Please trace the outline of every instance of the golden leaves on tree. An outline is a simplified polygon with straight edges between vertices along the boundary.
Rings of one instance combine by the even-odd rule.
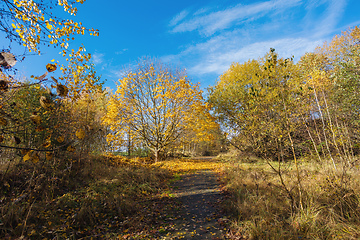
[[[3,12],[7,13],[5,18],[1,18],[0,31],[5,32],[5,36],[11,40],[16,42],[28,48],[29,52],[33,51],[40,54],[39,45],[44,44],[48,45],[51,44],[62,48],[64,51],[68,49],[69,45],[70,35],[84,35],[86,31],[91,35],[98,36],[98,30],[84,27],[81,22],[77,22],[71,19],[63,19],[54,15],[54,10],[56,6],[62,7],[67,12],[72,15],[76,15],[77,8],[72,5],[83,1],[72,0],[52,2],[45,4],[41,1],[36,0],[30,1],[22,1],[14,0],[13,3],[3,4],[4,6]],[[6,65],[12,65],[12,61],[6,61]],[[3,64],[2,57],[0,54],[0,64]],[[9,21],[14,23],[9,24]],[[5,56],[9,59],[11,57]]]
[[[30,160],[31,161],[34,163],[35,163],[39,162],[40,158],[39,153],[32,150],[29,150],[25,152],[27,153],[23,156],[23,161],[25,162]]]

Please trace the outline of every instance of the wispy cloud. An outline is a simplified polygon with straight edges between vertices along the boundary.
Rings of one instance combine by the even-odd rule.
[[[221,10],[211,11],[206,6],[197,10],[195,14],[186,13],[178,23],[172,25],[171,32],[175,33],[196,31],[200,33],[197,43],[183,46],[179,53],[163,57],[164,61],[180,63],[186,67],[191,75],[200,79],[207,74],[214,76],[222,74],[234,62],[244,62],[250,59],[257,59],[265,55],[271,48],[275,48],[281,57],[294,57],[298,60],[304,53],[313,51],[315,47],[321,45],[323,41],[332,36],[337,29],[348,0],[269,0],[246,5],[241,4]]]
[[[123,49],[115,52],[116,55],[120,55],[125,53],[125,52],[129,50],[126,48]]]
[[[105,56],[104,54],[95,52],[92,56],[93,63],[96,65],[102,64],[104,61],[104,56]]]
[[[179,21],[175,22],[171,22],[170,26],[174,26],[171,31],[175,33],[179,32],[183,32],[192,31],[196,30],[205,35],[209,36],[220,30],[227,29],[234,25],[238,24],[249,19],[253,20],[261,17],[270,12],[280,12],[293,7],[297,6],[301,4],[301,0],[272,0],[270,1],[262,2],[249,5],[245,5],[239,4],[235,6],[227,8],[224,10],[207,13],[206,11],[202,14],[198,11],[189,18],[191,19],[186,19],[177,25]],[[174,20],[181,16],[181,20],[185,18],[190,13],[186,12],[186,15],[182,12],[173,19]]]
[[[185,18],[186,18],[189,13],[189,11],[188,10],[184,10],[182,11],[174,17],[172,19],[169,24],[169,26],[174,26],[176,25]]]
[[[344,10],[346,6],[347,1],[345,0],[332,0],[328,1],[328,6],[324,14],[324,18],[323,19],[319,24],[317,29],[319,34],[322,35],[328,34],[332,32],[336,26],[339,20],[342,16],[344,12]]]
[[[272,41],[258,42],[248,45],[238,49],[226,51],[225,52],[219,49],[211,54],[206,55],[206,54],[201,57],[202,61],[189,69],[190,73],[199,75],[213,73],[218,75],[222,73],[229,68],[230,64],[234,62],[244,62],[250,59],[257,59],[263,56],[268,52],[270,48],[275,48],[280,55],[284,57],[301,56],[305,52],[309,52],[311,51],[322,42],[322,40],[312,41],[308,39],[302,38],[285,38]]]

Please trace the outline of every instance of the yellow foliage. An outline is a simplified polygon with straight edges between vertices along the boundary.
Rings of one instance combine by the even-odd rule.
[[[104,124],[108,126],[114,133],[109,134],[108,141],[117,144],[121,144],[123,139],[130,134],[135,141],[143,142],[150,149],[156,154],[156,153],[164,150],[166,146],[178,140],[184,135],[186,131],[192,131],[195,133],[190,141],[194,140],[199,141],[210,139],[210,130],[216,126],[213,119],[209,113],[209,108],[205,103],[198,85],[192,85],[183,72],[176,72],[155,61],[143,60],[136,69],[127,73],[124,77],[120,79],[115,93],[110,99],[106,115],[103,119]]]
[[[75,134],[78,139],[82,140],[85,136],[85,131],[82,129],[78,129]]]
[[[77,3],[81,3],[84,1],[72,0],[63,1],[61,0],[57,1],[57,3],[53,2],[46,4],[41,1],[34,0],[30,1],[17,0],[13,0],[13,4],[4,4],[4,8],[3,11],[8,13],[7,16],[12,21],[11,28],[5,28],[0,26],[0,30],[9,35],[14,35],[19,37],[18,42],[27,47],[30,52],[33,51],[40,54],[39,45],[44,42],[48,42],[47,38],[50,39],[49,43],[54,45],[59,46],[65,50],[68,46],[67,44],[70,35],[75,35],[79,34],[84,35],[86,31],[91,35],[98,36],[98,30],[85,28],[81,22],[76,22],[71,19],[62,19],[54,16],[52,11],[56,6],[60,6],[67,12],[72,15],[76,15],[77,8],[72,5]],[[8,24],[1,24],[4,26]]]
[[[31,156],[33,151],[31,151],[33,150],[29,151],[24,155],[23,160],[24,161],[26,162],[27,161],[31,159]]]
[[[38,153],[36,152],[37,153],[33,153],[31,157],[31,161],[34,163],[35,163],[39,162],[40,158]]]
[[[71,145],[67,147],[67,151],[72,152],[74,152],[76,149],[72,146]]]
[[[60,136],[57,138],[57,142],[61,143],[64,142],[65,139],[64,136]]]
[[[196,172],[194,171],[209,170],[219,171],[221,170],[223,165],[221,162],[211,159],[212,160],[206,159],[203,160],[199,159],[200,160],[192,159],[170,159],[172,160],[157,162],[159,163],[154,163],[153,166],[159,166],[173,172],[181,173]]]

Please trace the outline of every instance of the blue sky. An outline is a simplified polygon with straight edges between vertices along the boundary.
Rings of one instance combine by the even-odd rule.
[[[297,59],[306,52],[311,52],[314,48],[350,27],[360,25],[360,0],[276,0],[258,1],[246,0],[240,1],[228,0],[214,1],[196,0],[168,1],[161,0],[157,1],[139,0],[128,1],[110,0],[103,1],[95,0],[88,0],[83,4],[78,6],[78,14],[74,19],[82,22],[85,26],[100,29],[100,37],[83,36],[79,37],[71,45],[75,47],[82,43],[86,46],[87,52],[92,53],[97,72],[101,75],[103,80],[107,79],[106,86],[114,88],[114,83],[121,75],[124,68],[134,63],[139,57],[148,56],[160,58],[165,62],[187,69],[188,75],[194,82],[200,82],[202,89],[214,84],[221,74],[228,69],[232,62],[243,62],[250,59],[262,57],[270,48],[274,48],[283,57],[289,57],[293,56]],[[26,76],[33,74],[42,74],[44,65],[53,58],[59,59],[58,50],[51,48],[43,48],[43,56],[30,56],[16,66]]]

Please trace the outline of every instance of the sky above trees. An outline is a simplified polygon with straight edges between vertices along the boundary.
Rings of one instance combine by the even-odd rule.
[[[249,59],[257,59],[273,48],[283,57],[295,56],[295,60],[306,52],[310,52],[317,46],[346,30],[360,24],[358,12],[360,8],[360,2],[356,0],[286,0],[251,1],[218,0],[149,1],[142,0],[134,1],[125,1],[109,0],[101,2],[94,0],[88,0],[83,4],[78,6],[78,13],[74,20],[82,22],[86,27],[97,28],[100,32],[100,37],[84,36],[78,37],[72,44],[73,48],[84,44],[88,53],[92,54],[97,72],[101,75],[103,80],[108,79],[105,85],[114,88],[114,83],[124,71],[124,67],[134,64],[139,57],[148,56],[160,58],[163,62],[172,64],[187,69],[189,77],[195,82],[200,82],[203,88],[213,85],[221,74],[228,69],[232,62],[243,62]],[[40,74],[44,72],[43,66],[52,59],[61,59],[58,49],[44,47],[41,56],[31,55],[16,66],[24,76]],[[8,42],[1,43],[0,48],[8,48]],[[13,44],[12,49],[20,49]],[[60,8],[58,14],[64,14]]]

